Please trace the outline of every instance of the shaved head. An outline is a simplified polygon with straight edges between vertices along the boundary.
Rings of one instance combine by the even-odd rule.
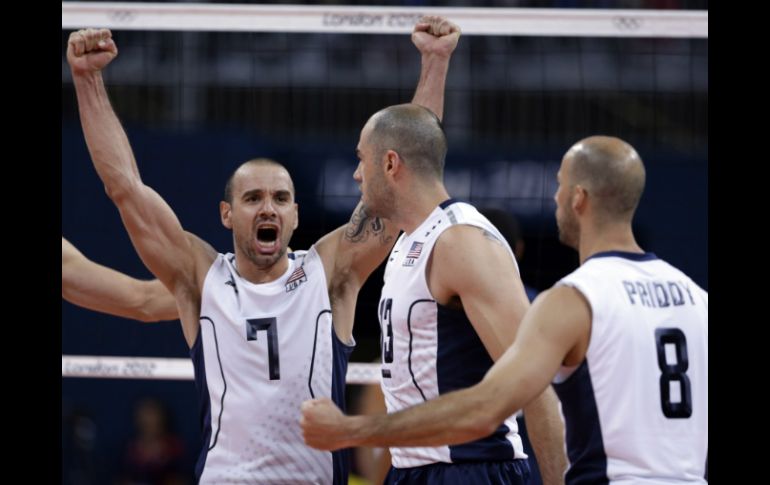
[[[392,150],[397,152],[407,167],[422,176],[435,177],[441,179],[443,175],[444,162],[447,150],[447,141],[439,119],[433,112],[421,106],[414,104],[402,104],[388,107],[373,115],[369,122],[372,127],[370,140],[378,154],[386,150]]]
[[[633,147],[619,138],[604,136],[593,136],[584,139],[572,146],[565,156],[565,161],[569,161],[569,182],[574,185],[581,185],[598,201],[596,205],[598,213],[611,219],[620,219],[631,220],[640,200],[645,184],[645,169],[641,159]]]
[[[227,180],[224,192],[224,201],[231,203],[233,195],[232,191],[233,187],[233,182],[237,174],[242,171],[243,168],[251,166],[274,166],[282,168],[289,176],[289,180],[292,197],[295,195],[295,191],[291,177],[284,165],[274,160],[266,158],[258,158],[256,159],[248,160],[237,167]]]

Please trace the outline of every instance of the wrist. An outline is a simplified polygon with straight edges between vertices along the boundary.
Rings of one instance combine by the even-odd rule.
[[[72,77],[74,82],[79,83],[84,83],[89,84],[97,82],[102,81],[102,75],[101,70],[91,71],[93,70],[83,70],[71,68]]]
[[[345,434],[348,438],[345,443],[346,447],[350,447],[365,446],[369,445],[371,422],[372,416],[361,416],[347,416],[345,420]]]
[[[451,53],[430,52],[426,53],[422,53],[421,59],[423,64],[430,63],[444,63],[448,65],[449,61],[451,57]]]

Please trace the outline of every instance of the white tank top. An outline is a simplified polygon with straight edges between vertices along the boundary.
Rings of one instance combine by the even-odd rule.
[[[436,241],[445,230],[458,223],[479,227],[493,234],[507,247],[517,269],[514,255],[497,229],[471,205],[450,199],[436,208],[422,224],[409,235],[402,234],[393,249],[387,263],[379,307],[379,315],[383,339],[382,373],[381,382],[388,410],[392,413],[437,397],[453,390],[469,387],[480,381],[493,362],[464,312],[438,305],[430,294],[426,278],[427,263]],[[434,447],[391,447],[392,465],[399,468],[415,467],[440,462],[449,463],[510,460],[525,457],[516,421],[512,415],[492,435],[472,442],[458,445]]]
[[[343,454],[315,450],[305,446],[299,425],[300,405],[304,400],[321,396],[333,398],[339,406],[344,406],[344,382],[348,356],[353,349],[338,340],[334,331],[324,268],[315,248],[290,254],[289,267],[281,277],[266,284],[254,284],[240,277],[234,265],[234,256],[219,254],[207,274],[203,288],[199,336],[191,352],[195,369],[196,383],[200,392],[204,446],[196,468],[201,483],[320,484],[347,483],[347,457]]]
[[[591,306],[592,316],[591,335],[585,360],[562,382],[554,383],[554,387],[561,400],[566,426],[566,439],[571,465],[566,477],[567,483],[658,484],[703,483],[708,442],[708,294],[683,273],[650,253],[607,252],[594,255],[575,271],[556,284],[574,287],[583,294]]]

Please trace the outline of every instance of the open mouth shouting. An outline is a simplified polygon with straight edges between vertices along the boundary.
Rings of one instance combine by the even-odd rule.
[[[259,225],[258,225],[256,233],[256,245],[257,249],[260,254],[271,254],[277,251],[280,245],[278,237],[279,233],[278,226],[270,223],[264,223]]]

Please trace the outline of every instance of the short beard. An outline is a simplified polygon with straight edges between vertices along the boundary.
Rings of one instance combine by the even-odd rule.
[[[249,244],[245,244],[241,246],[241,248],[244,254],[249,261],[260,270],[268,269],[275,265],[287,252],[287,247],[282,244],[281,250],[279,252],[272,255],[259,255]]]
[[[579,230],[567,221],[565,223],[558,227],[558,234],[560,242],[564,245],[573,249],[578,250]]]
[[[364,208],[366,215],[373,218],[392,219],[392,217],[395,212],[396,203],[394,194],[385,187],[381,187],[376,195],[377,195],[377,203],[378,207],[376,210],[362,200],[362,207]]]

